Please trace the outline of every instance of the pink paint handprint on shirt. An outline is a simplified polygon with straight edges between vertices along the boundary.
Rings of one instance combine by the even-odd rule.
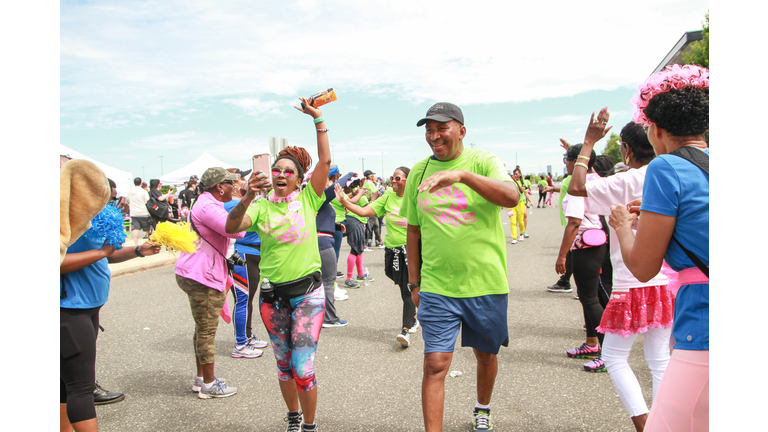
[[[427,214],[433,217],[440,223],[454,226],[474,224],[475,219],[474,212],[467,212],[467,201],[464,192],[456,186],[452,185],[441,189],[433,193],[427,193],[419,201],[418,205],[424,209]]]

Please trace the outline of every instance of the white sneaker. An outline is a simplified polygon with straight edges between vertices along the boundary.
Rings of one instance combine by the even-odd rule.
[[[514,239],[511,241],[511,244],[516,244],[518,241]]]
[[[334,296],[334,300],[337,301],[341,301],[346,300],[350,297],[347,295],[343,295],[335,294]]]
[[[257,336],[253,335],[247,339],[247,344],[257,349],[259,349],[266,348],[269,344],[265,341],[260,340]]]
[[[409,330],[408,330],[410,334],[416,333],[419,326],[419,322],[416,318],[415,323]]]
[[[253,347],[253,346],[246,343],[246,344],[239,347],[235,346],[231,355],[234,358],[255,358],[259,357],[263,354],[262,350]]]
[[[347,290],[343,290],[343,289],[336,288],[334,291],[335,295],[343,295],[347,294]]]
[[[522,235],[518,237],[518,239],[519,241],[523,241],[524,239],[524,238]]]
[[[410,334],[404,328],[401,333],[397,335],[396,339],[398,343],[402,346],[407,348],[410,344]]]

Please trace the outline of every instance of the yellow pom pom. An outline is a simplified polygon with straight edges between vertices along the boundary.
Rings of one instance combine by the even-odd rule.
[[[150,237],[151,241],[166,247],[170,251],[178,251],[190,253],[196,253],[196,244],[198,240],[197,234],[192,230],[187,222],[183,222],[176,224],[169,222],[160,222],[157,226],[154,232]]]

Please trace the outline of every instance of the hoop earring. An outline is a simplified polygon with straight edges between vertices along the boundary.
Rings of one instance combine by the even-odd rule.
[[[224,191],[222,190],[220,190],[220,195],[224,196],[222,195],[224,195]]]

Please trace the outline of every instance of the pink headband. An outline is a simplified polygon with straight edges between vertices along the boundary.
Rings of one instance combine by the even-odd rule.
[[[709,69],[694,65],[669,65],[658,73],[651,76],[644,82],[638,86],[639,93],[632,98],[631,103],[636,109],[633,118],[634,122],[641,123],[646,126],[650,126],[650,120],[645,116],[644,111],[653,97],[674,89],[695,88],[709,88]]]

